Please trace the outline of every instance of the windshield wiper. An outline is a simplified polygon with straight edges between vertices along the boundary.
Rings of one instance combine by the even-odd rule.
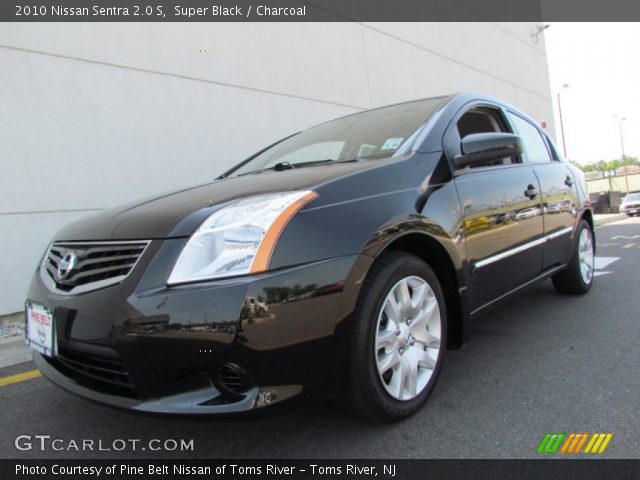
[[[337,162],[333,159],[323,159],[321,160],[316,160],[305,162],[289,163],[291,162],[281,162],[277,163],[272,167],[268,168],[274,170],[279,171],[296,168],[303,168],[307,166],[313,166],[323,164]]]
[[[330,159],[326,159],[316,160],[305,162],[289,163],[291,162],[280,162],[273,165],[273,166],[248,172],[236,176],[241,176],[253,174],[257,174],[266,171],[280,171],[293,169],[298,168],[303,168],[309,166],[315,166],[323,164],[342,163],[356,162],[362,160],[361,158],[355,158],[351,159],[342,160]]]
[[[325,159],[294,163],[286,162],[282,162],[278,163],[271,167],[262,170],[272,170],[279,171],[291,169],[296,168],[303,168],[309,166],[315,166],[325,164],[355,162],[360,160],[360,158],[356,158],[352,159],[341,160],[331,159]]]

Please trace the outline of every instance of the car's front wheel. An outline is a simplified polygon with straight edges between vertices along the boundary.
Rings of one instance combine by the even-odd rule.
[[[446,309],[443,293],[435,273],[427,264],[414,255],[398,252],[390,252],[382,255],[373,266],[362,288],[352,325],[348,372],[349,376],[345,394],[346,402],[356,413],[375,420],[398,420],[412,415],[423,405],[434,387],[441,365],[447,334]]]

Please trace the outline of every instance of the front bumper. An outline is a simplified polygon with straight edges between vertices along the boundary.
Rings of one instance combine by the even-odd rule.
[[[640,214],[640,205],[634,205],[621,205],[620,208],[620,213],[633,214]]]
[[[336,393],[344,378],[345,322],[355,306],[361,278],[372,260],[366,256],[346,256],[252,276],[171,287],[167,287],[164,280],[184,239],[154,241],[135,269],[122,283],[80,295],[63,295],[48,290],[36,271],[29,291],[28,300],[54,309],[59,356],[51,359],[35,353],[35,360],[43,375],[59,386],[75,394],[113,406],[151,413],[225,414],[251,411],[287,400],[329,397]],[[229,365],[240,376],[229,380]]]
[[[84,386],[82,382],[74,381],[59,370],[51,362],[38,352],[34,352],[34,361],[37,367],[46,378],[59,387],[78,396],[115,407],[147,413],[164,414],[232,414],[246,412],[275,404],[299,394],[303,389],[299,386],[253,387],[240,396],[234,396],[233,401],[228,401],[227,395],[211,385],[200,389],[156,399],[144,400],[100,392]]]

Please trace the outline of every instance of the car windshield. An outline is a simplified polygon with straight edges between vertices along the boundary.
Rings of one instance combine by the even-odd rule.
[[[628,202],[635,201],[633,202],[640,201],[640,194],[629,194],[624,198],[624,202]]]
[[[269,148],[227,175],[231,177],[247,174],[269,169],[282,170],[306,166],[367,159],[392,157],[411,137],[441,102],[441,98],[433,98],[384,107],[340,118],[311,128],[286,139]]]

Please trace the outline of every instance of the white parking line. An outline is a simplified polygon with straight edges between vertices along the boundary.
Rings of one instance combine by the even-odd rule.
[[[610,265],[616,261],[620,259],[620,257],[604,257],[596,256],[594,260],[594,265],[595,269],[594,276],[600,276],[609,274],[614,272],[610,271],[604,271],[602,270]]]
[[[623,235],[618,235],[610,237],[611,240],[624,239],[631,240],[640,238],[640,234],[636,234],[636,235],[629,236]]]
[[[596,256],[594,262],[594,266],[596,270],[603,269],[605,268],[616,261],[620,259],[620,257],[610,257]]]

